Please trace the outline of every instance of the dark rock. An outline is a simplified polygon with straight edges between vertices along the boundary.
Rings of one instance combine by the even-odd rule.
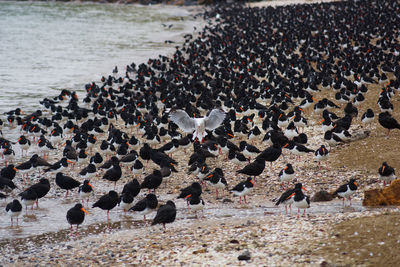
[[[224,198],[226,199],[223,199],[222,203],[232,203],[234,202],[230,199]]]
[[[333,198],[333,196],[328,192],[324,190],[322,190],[318,192],[314,194],[314,195],[311,199],[312,202],[318,202],[331,201]]]
[[[240,255],[238,256],[238,260],[243,261],[243,260],[247,261],[251,259],[250,252],[247,250],[245,251]]]
[[[239,244],[239,241],[235,239],[231,240],[230,239],[230,243],[235,244]]]

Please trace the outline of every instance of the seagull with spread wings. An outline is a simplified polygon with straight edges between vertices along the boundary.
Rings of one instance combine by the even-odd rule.
[[[199,118],[191,118],[185,111],[181,110],[174,110],[169,113],[169,119],[176,124],[177,124],[179,128],[188,133],[192,133],[194,130],[193,136],[193,140],[200,140],[204,143],[204,139],[207,134],[205,130],[213,130],[220,126],[224,119],[226,114],[223,110],[219,109],[213,109],[208,116]]]

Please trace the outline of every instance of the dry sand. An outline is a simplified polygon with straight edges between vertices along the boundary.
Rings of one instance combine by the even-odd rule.
[[[10,253],[4,264],[17,266],[48,265],[87,265],[91,266],[104,265],[122,265],[147,266],[151,265],[174,266],[217,266],[246,264],[250,266],[282,266],[286,265],[303,266],[334,266],[341,265],[383,266],[394,265],[398,262],[399,232],[399,212],[398,207],[370,209],[361,208],[361,202],[364,190],[383,186],[377,182],[377,170],[383,160],[399,170],[400,164],[397,160],[400,143],[400,131],[393,131],[387,139],[384,130],[378,123],[376,119],[368,128],[371,132],[371,137],[332,148],[327,168],[319,169],[313,155],[306,155],[299,162],[286,151],[284,156],[270,169],[268,164],[263,174],[256,181],[256,186],[249,198],[249,204],[240,204],[231,194],[217,201],[213,190],[204,192],[203,196],[206,202],[204,217],[196,218],[185,209],[185,202],[175,200],[180,188],[188,185],[196,179],[187,175],[187,154],[182,150],[175,153],[173,157],[179,161],[178,172],[159,193],[164,202],[168,199],[174,199],[178,206],[178,216],[176,222],[167,226],[166,232],[159,226],[145,226],[138,216],[127,216],[126,221],[121,223],[138,222],[136,229],[100,233],[81,236],[59,244],[38,245],[27,253],[15,253],[12,246],[2,246],[3,255]],[[275,208],[273,202],[282,192],[277,174],[287,161],[294,165],[297,180],[303,183],[311,195],[320,190],[332,191],[353,176],[358,180],[359,188],[354,198],[352,207],[342,207],[340,199],[324,203],[312,203],[308,216],[296,218],[296,211],[291,215],[285,215],[283,207]],[[369,107],[378,112],[376,101],[381,85],[369,86],[366,100],[359,109],[359,115],[351,127],[352,133],[362,130],[359,119],[362,113]],[[316,149],[323,143],[322,131],[318,123],[320,118],[314,115],[308,115],[309,125],[306,129],[309,139],[308,147]],[[212,167],[223,167],[230,188],[246,177],[235,174],[236,167],[219,156],[217,160],[209,162]],[[247,249],[250,253],[251,259],[246,262],[239,262],[237,257]],[[281,3],[287,4],[300,1],[257,2],[250,5],[257,6]],[[394,117],[399,118],[399,98],[393,100],[394,108]],[[332,92],[324,91],[314,96],[319,100],[325,97],[332,97]],[[259,140],[255,143],[261,149],[268,146]],[[126,175],[123,182],[130,180],[130,176]],[[63,232],[66,236],[68,231]]]

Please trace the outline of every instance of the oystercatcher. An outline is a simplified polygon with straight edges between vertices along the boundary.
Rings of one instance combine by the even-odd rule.
[[[27,190],[28,191],[29,189],[33,189],[37,196],[36,201],[36,205],[38,209],[38,200],[46,195],[50,190],[50,185],[49,180],[45,178],[41,178],[38,183],[35,184],[31,186],[21,193],[19,194],[22,198],[22,196],[27,196],[28,194]]]
[[[129,192],[134,197],[135,197],[139,194],[141,187],[140,189],[140,185],[137,179],[132,179],[132,181],[130,181],[124,185],[122,192],[123,193]]]
[[[178,197],[177,197],[178,199],[182,198],[186,199],[188,195],[201,195],[202,191],[202,189],[201,185],[197,182],[193,182],[191,185],[179,190],[181,191]]]
[[[315,154],[315,157],[318,162],[318,165],[321,170],[320,162],[323,161],[327,160],[329,156],[329,151],[324,145],[320,145],[322,146],[316,150],[314,154]]]
[[[75,205],[75,206],[68,210],[66,216],[67,220],[71,227],[70,226],[71,231],[71,235],[72,235],[73,229],[73,225],[76,224],[76,231],[75,235],[78,235],[78,228],[80,224],[82,224],[85,218],[85,213],[88,214],[90,214],[83,208],[82,204],[78,204],[80,203],[76,204]]]
[[[361,122],[364,124],[370,124],[374,119],[374,114],[373,110],[369,108],[362,116],[361,118]]]
[[[265,160],[263,161],[266,161],[270,162],[272,169],[272,162],[276,161],[281,155],[282,153],[282,149],[281,145],[277,143],[273,143],[273,145],[267,148],[258,155],[257,158],[261,158]],[[288,146],[288,143],[287,143],[283,146],[284,148]]]
[[[82,178],[86,180],[86,179],[90,179],[95,176],[96,176],[97,170],[95,165],[91,163],[89,163],[87,167],[83,168],[79,173],[79,174]]]
[[[15,166],[13,164],[9,164],[9,165],[1,169],[0,174],[0,176],[8,179],[13,180],[15,178],[17,170]]]
[[[90,195],[92,195],[94,191],[93,192],[93,187],[90,183],[90,181],[86,179],[87,180],[84,180],[83,184],[79,187],[78,192],[82,201],[82,205],[84,203],[84,199],[86,199],[86,206],[88,203]]]
[[[265,159],[260,156],[257,156],[253,162],[246,165],[243,169],[236,171],[239,173],[245,174],[250,176],[254,176],[255,177],[261,175],[264,170],[265,166]]]
[[[149,191],[149,193],[152,188],[155,193],[155,191],[161,184],[163,178],[161,173],[160,170],[153,170],[153,173],[145,177],[142,183],[141,184],[141,188],[147,188]]]
[[[293,178],[295,174],[294,170],[291,164],[289,162],[280,172],[279,174],[279,178],[281,182],[282,188],[284,188],[284,183],[286,182],[288,188],[289,183]]]
[[[248,162],[248,159],[241,153],[232,149],[229,149],[228,156],[228,160],[235,164],[238,167]]]
[[[134,163],[131,168],[131,170],[134,176],[137,176],[135,175],[139,174],[143,173],[144,167],[142,163],[139,159],[136,159]]]
[[[244,141],[241,141],[239,145],[240,151],[243,155],[249,158],[249,160],[250,160],[258,155],[261,151],[256,147],[252,145],[246,143],[248,142]]]
[[[27,190],[19,194],[20,197],[21,195],[21,200],[26,207],[26,212],[28,206],[31,206],[31,209],[33,209],[33,206],[35,202],[38,198],[36,193],[34,189],[30,188],[27,189]]]
[[[350,202],[350,207],[351,205],[351,196],[355,193],[357,189],[357,185],[356,180],[352,178],[353,179],[350,179],[348,183],[342,185],[333,193],[334,197],[336,195],[342,198],[343,198],[343,207],[344,205],[345,198],[348,198]]]
[[[68,167],[68,163],[73,163],[73,162],[64,157],[62,159],[58,161],[53,164],[48,168],[44,170],[45,173],[49,172],[52,173],[56,172],[60,172],[67,168]]]
[[[299,218],[300,210],[300,209],[304,209],[303,217],[306,213],[306,209],[310,207],[310,201],[309,196],[304,195],[304,194],[301,189],[302,188],[295,188],[294,191],[291,196],[294,196],[293,200],[294,202],[295,207],[299,208],[298,209],[298,214],[297,218]]]
[[[133,205],[134,197],[130,191],[124,191],[126,192],[122,192],[120,196],[120,200],[118,205],[123,209],[124,213],[132,207],[133,207]]]
[[[17,224],[18,227],[18,218],[20,215],[22,210],[22,206],[20,202],[16,199],[14,199],[14,200],[6,205],[6,211],[9,215],[11,219],[11,228],[13,225],[13,218],[16,218]]]
[[[29,149],[31,144],[31,142],[23,135],[21,135],[17,141],[17,144],[20,146],[22,157],[24,156],[24,150],[26,153],[25,152],[26,156]]]
[[[71,177],[65,175],[61,172],[60,172],[56,174],[55,182],[61,189],[65,189],[66,191],[65,199],[68,195],[68,191],[72,189],[80,186],[81,183]]]
[[[222,189],[222,192],[227,186],[227,182],[224,176],[223,172],[221,168],[215,168],[215,170],[208,175],[207,176],[204,180],[210,185],[215,188],[216,188],[216,197],[218,200],[218,189]]]
[[[174,222],[176,217],[176,207],[174,202],[170,200],[168,200],[165,205],[161,205],[159,209],[158,208],[157,213],[153,220],[151,225],[162,224],[165,230],[165,224]]]
[[[378,121],[380,125],[388,130],[386,135],[388,138],[391,129],[400,129],[400,124],[396,121],[398,120],[394,119],[390,113],[386,111],[379,114],[379,116]]]
[[[112,190],[108,193],[100,197],[92,206],[92,208],[98,207],[103,210],[107,210],[107,222],[109,222],[109,211],[115,207],[119,202],[119,198],[118,193]]]
[[[385,187],[387,181],[390,185],[391,181],[392,181],[397,178],[395,174],[395,172],[394,168],[388,165],[387,162],[383,162],[381,167],[378,169],[379,177],[383,182]]]
[[[287,206],[289,206],[291,212],[291,204],[293,204],[294,200],[293,195],[295,188],[304,189],[305,191],[305,189],[302,185],[302,183],[296,183],[294,188],[289,189],[283,193],[275,204],[277,206],[282,203],[283,204],[285,205],[285,210],[286,214],[288,213],[287,210]]]
[[[120,166],[119,163],[115,162],[114,162],[111,169],[107,170],[103,176],[103,179],[114,182],[114,190],[116,186],[116,182],[120,179],[122,175],[122,171]]]
[[[144,221],[146,224],[146,215],[150,213],[157,208],[158,204],[158,201],[156,195],[152,194],[147,194],[146,197],[137,202],[133,207],[128,210],[133,211],[135,211],[144,216]]]
[[[244,202],[247,203],[246,199],[246,195],[250,193],[252,190],[254,186],[254,182],[252,178],[253,177],[249,177],[245,180],[247,181],[243,181],[238,184],[232,189],[229,191],[231,192],[235,195],[240,197],[240,205],[241,203],[242,195],[244,198]]]
[[[204,201],[199,194],[190,194],[185,197],[188,201],[188,205],[190,211],[191,210],[195,212],[195,215],[197,219],[197,211],[201,210],[203,211],[205,203]],[[203,214],[204,216],[204,213]]]

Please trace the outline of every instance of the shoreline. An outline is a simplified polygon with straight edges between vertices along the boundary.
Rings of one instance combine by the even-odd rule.
[[[329,169],[320,169],[317,162],[311,154],[303,156],[302,163],[295,156],[285,152],[285,159],[280,159],[274,167],[267,166],[263,175],[256,180],[257,184],[251,196],[248,205],[238,205],[238,198],[230,195],[220,199],[215,199],[214,190],[204,191],[204,197],[210,207],[205,218],[195,219],[192,214],[186,211],[184,202],[176,201],[176,197],[183,185],[188,185],[194,178],[187,175],[187,154],[182,150],[173,155],[180,163],[178,167],[179,174],[159,191],[163,203],[171,198],[178,203],[179,218],[163,232],[159,226],[152,227],[144,225],[139,215],[122,216],[120,210],[111,213],[116,217],[111,221],[120,223],[137,222],[135,229],[127,230],[113,229],[109,232],[85,236],[58,244],[56,240],[52,243],[35,247],[33,242],[28,253],[19,252],[14,255],[12,245],[3,247],[3,255],[7,255],[6,265],[24,266],[52,264],[63,266],[71,264],[82,265],[128,264],[139,265],[147,264],[170,265],[239,265],[238,256],[247,250],[251,252],[250,266],[258,266],[267,264],[271,266],[280,266],[289,264],[297,266],[318,266],[324,264],[351,264],[368,265],[368,259],[357,258],[353,263],[344,253],[342,258],[335,258],[330,254],[320,250],[329,246],[329,238],[337,238],[332,230],[344,223],[387,215],[398,216],[400,212],[399,207],[368,209],[360,206],[364,190],[380,186],[377,182],[376,165],[381,164],[374,159],[365,160],[364,164],[368,164],[370,169],[344,164],[345,156],[350,160],[364,156],[364,152],[357,149],[361,146],[374,146],[377,139],[382,148],[376,152],[381,156],[389,146],[393,150],[400,145],[392,142],[400,137],[399,132],[392,132],[390,138],[384,139],[383,129],[376,121],[368,128],[372,131],[371,138],[341,145],[332,149]],[[286,162],[296,162],[296,180],[305,183],[309,192],[314,194],[321,189],[331,192],[351,177],[355,177],[359,182],[360,189],[354,194],[355,206],[342,207],[339,200],[316,204],[311,203],[310,213],[305,217],[296,218],[296,211],[292,216],[283,215],[283,207],[274,208],[274,201],[282,193],[278,173]],[[320,117],[316,114],[308,114],[309,124],[304,131],[309,137],[308,147],[317,148],[321,143],[322,130],[319,123]],[[229,187],[245,178],[236,174],[234,165],[220,157],[210,163],[210,167],[224,166],[226,175],[230,179]],[[365,105],[376,107],[376,93],[384,83],[370,86]],[[358,117],[349,129],[354,133],[365,129]],[[324,90],[314,95],[319,99],[335,97],[332,91]],[[260,150],[268,147],[259,137],[257,140]],[[97,179],[100,188],[109,187],[109,183]],[[355,232],[351,227],[348,236],[340,237],[351,239]],[[395,104],[397,115],[400,102],[396,100]],[[254,122],[261,127],[261,120],[255,118]],[[235,138],[236,143],[247,138]],[[314,212],[316,207],[322,207],[320,212]],[[225,210],[225,213],[217,214],[218,209]],[[338,114],[343,115],[341,104]],[[117,127],[124,129],[121,122]],[[124,183],[131,177],[124,177]],[[118,191],[123,186],[120,181]],[[391,157],[396,158],[394,150]],[[65,229],[60,233],[65,236]],[[278,208],[276,213],[270,211]],[[83,227],[88,227],[84,222]]]

